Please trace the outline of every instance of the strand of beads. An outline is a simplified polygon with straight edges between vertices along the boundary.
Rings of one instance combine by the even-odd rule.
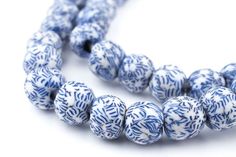
[[[120,137],[123,131],[128,139],[138,144],[150,144],[156,142],[161,138],[164,131],[168,137],[174,140],[182,140],[194,137],[199,134],[205,122],[209,128],[216,130],[220,130],[232,127],[236,125],[236,97],[234,92],[236,85],[236,64],[229,64],[219,73],[209,69],[202,69],[195,72],[187,79],[185,75],[178,67],[169,65],[161,67],[155,70],[151,61],[146,56],[134,55],[125,55],[124,51],[117,45],[112,42],[103,40],[111,21],[114,17],[117,6],[122,4],[123,0],[90,0],[86,1],[78,0],[57,0],[53,6],[49,9],[49,15],[43,23],[40,31],[34,34],[29,41],[27,48],[27,54],[24,61],[24,68],[27,75],[25,83],[25,92],[32,104],[42,109],[47,110],[55,109],[56,114],[61,120],[70,125],[81,125],[89,121],[92,132],[96,135],[105,139],[116,139]],[[105,80],[114,80],[117,76],[120,81],[129,91],[139,93],[149,86],[153,95],[162,105],[157,105],[151,102],[139,102],[135,103],[126,109],[124,102],[115,96],[107,95],[96,97],[91,89],[83,83],[72,81],[66,82],[60,70],[62,65],[61,56],[61,50],[64,44],[67,40],[73,25],[77,25],[72,32],[70,36],[70,44],[72,49],[80,56],[89,57],[89,61],[90,69],[101,78]],[[83,9],[78,13],[78,8],[82,8],[83,5]]]

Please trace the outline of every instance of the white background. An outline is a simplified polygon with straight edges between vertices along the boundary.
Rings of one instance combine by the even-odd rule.
[[[146,156],[150,157],[155,156],[167,157],[182,156],[225,156],[229,157],[236,156],[236,128],[220,132],[214,132],[205,128],[201,134],[196,138],[180,142],[171,141],[165,137],[160,141],[155,144],[147,146],[140,146],[130,142],[123,137],[116,141],[105,141],[98,138],[91,133],[88,126],[80,127],[71,127],[58,120],[54,113],[42,111],[31,105],[24,94],[23,85],[25,77],[22,65],[27,40],[39,27],[41,22],[46,15],[47,8],[52,4],[52,0],[12,0],[14,1],[1,0],[0,3],[0,70],[1,74],[0,79],[0,100],[1,104],[0,111],[0,157],[11,156],[62,156],[66,157],[79,156],[108,156],[112,157],[121,156]],[[188,75],[193,71],[202,68],[211,68],[218,71],[226,64],[236,61],[236,1],[232,0],[200,0],[196,1],[190,0],[129,0],[126,5],[119,10],[116,17],[111,26],[107,38],[121,45],[127,54],[135,53],[145,54],[152,59],[156,67],[166,64],[173,64],[178,66]],[[75,80],[84,82],[94,89],[95,95],[109,94],[113,94],[126,101],[127,106],[137,101],[150,100],[155,101],[148,93],[137,95],[128,92],[116,83],[109,83],[101,81],[90,72],[85,59],[80,59],[71,52],[64,52],[64,59],[65,63],[63,71],[68,80]]]

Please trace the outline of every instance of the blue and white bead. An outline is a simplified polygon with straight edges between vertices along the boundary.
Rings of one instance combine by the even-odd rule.
[[[178,97],[170,98],[170,99],[166,101],[163,105],[164,107],[163,111],[164,117],[164,128],[166,135],[170,138],[174,140],[183,140],[189,138],[191,138],[199,134],[202,128],[204,127],[205,117],[202,105],[197,100],[190,97],[184,96],[180,96]]]
[[[149,85],[150,90],[152,94],[156,99],[159,103],[161,103],[165,102],[168,98],[178,96],[180,96],[184,94],[184,92],[183,88],[187,79],[185,74],[176,66],[169,65],[165,65],[154,71],[151,79]]]
[[[110,24],[110,20],[106,12],[103,10],[99,8],[91,7],[85,7],[84,9],[80,11],[76,19],[76,24],[79,25],[86,23],[95,23],[99,25],[104,31],[105,32],[109,31],[108,30],[108,28]]]
[[[235,94],[236,92],[236,78],[232,83],[230,88]]]
[[[125,54],[123,50],[117,45],[110,41],[102,40],[104,41],[99,42],[93,46],[92,51],[91,53],[88,61],[90,70],[99,77],[104,80],[109,81],[113,80],[117,77],[119,68],[125,56]]]
[[[46,67],[53,68],[61,69],[62,65],[61,51],[59,50],[58,50],[51,45],[36,45],[36,46],[29,48],[28,47],[28,51],[25,56],[23,64],[24,70],[27,74],[28,73],[35,69],[46,66]]]
[[[93,104],[91,109],[90,122],[90,127],[93,133],[97,135],[99,137],[101,137],[105,139],[117,139],[121,134],[123,130],[125,112],[126,110],[124,102],[114,96],[107,95],[99,97],[93,102]]]
[[[66,39],[70,34],[72,29],[72,24],[70,20],[66,18],[62,18],[62,16],[52,15],[54,16],[49,16],[43,20],[45,21],[42,22],[41,29],[41,30],[46,31],[52,31],[56,33],[60,36],[62,40]]]
[[[84,24],[76,26],[72,32],[70,38],[70,44],[71,48],[78,56],[83,57],[89,57],[89,56],[91,52],[92,46],[103,39],[105,35],[105,33],[99,25],[94,23],[84,23]]]
[[[81,83],[73,81],[68,81],[70,82],[65,83],[60,89],[55,99],[54,103],[55,107],[55,111],[59,118],[60,119],[66,123],[72,125],[80,125],[86,123],[89,119],[89,112],[93,101],[95,97],[91,89],[88,87],[83,83]]]
[[[230,128],[236,125],[236,96],[230,89],[223,87],[214,87],[207,91],[205,95],[201,98],[201,102],[204,108],[207,119],[206,122],[207,126],[212,129],[218,131],[225,129]]]
[[[127,3],[127,0],[115,0],[118,6],[123,6],[126,1]]]
[[[117,8],[117,4],[115,0],[88,0],[86,4],[86,7],[89,8],[96,8],[104,11],[109,18],[112,19],[115,17]]]
[[[157,141],[161,138],[163,131],[163,123],[164,119],[162,111],[162,109],[155,104],[151,102],[138,102],[136,103],[135,103],[129,107],[126,113],[125,120],[125,134],[127,138],[135,143],[144,145],[153,143]]]
[[[55,2],[70,2],[78,6],[79,7],[81,7],[82,5],[82,7],[87,3],[85,2],[89,0],[55,0]]]
[[[219,73],[210,69],[201,69],[196,71],[191,74],[188,80],[190,88],[190,91],[186,94],[188,94],[188,96],[198,99],[203,95],[211,88],[217,86],[225,86],[225,81],[222,75]]]
[[[41,30],[33,34],[31,38],[28,41],[27,45],[27,49],[34,47],[38,45],[43,45],[48,44],[46,45],[51,45],[55,48],[59,50],[58,51],[62,48],[63,45],[62,44],[61,38],[56,33],[52,31],[41,31]]]
[[[236,63],[232,63],[227,65],[221,70],[221,74],[222,73],[224,78],[225,78],[226,83],[226,87],[230,88],[232,84],[232,83],[236,78]]]
[[[63,18],[67,18],[71,21],[74,20],[77,15],[79,11],[78,8],[75,3],[73,3],[69,1],[55,1],[53,5],[49,8],[48,12],[48,16],[56,15],[57,16],[61,16]]]
[[[47,67],[44,67],[36,69],[28,74],[24,85],[25,91],[26,94],[31,103],[37,107],[44,110],[49,110],[54,109],[54,100],[57,93],[61,86],[65,83],[65,79],[62,75],[61,71],[57,69],[51,69]]]
[[[119,80],[122,85],[129,91],[135,93],[139,93],[144,91],[148,85],[154,69],[151,60],[147,57],[143,55],[133,55],[126,56],[122,63],[118,73]]]

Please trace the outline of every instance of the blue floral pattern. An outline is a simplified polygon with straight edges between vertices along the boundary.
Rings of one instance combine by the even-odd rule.
[[[93,133],[97,135],[99,137],[101,137],[105,139],[117,139],[121,134],[123,130],[124,121],[125,111],[126,110],[124,102],[122,101],[118,98],[114,96],[109,95],[105,95],[105,96],[98,97],[93,103],[91,111],[90,120],[90,127]]]
[[[219,131],[223,129],[230,128],[236,125],[236,96],[230,89],[223,87],[214,87],[207,91],[205,95],[201,97],[201,102],[204,108],[205,112],[207,118],[206,123],[208,127],[214,130]]]
[[[162,109],[155,104],[151,102],[139,102],[135,103],[129,107],[126,113],[125,120],[125,134],[128,139],[138,144],[143,144],[141,145],[149,144],[153,143],[157,141],[161,138],[163,131],[163,123],[164,119]]]
[[[184,94],[184,90],[183,90],[185,83],[187,79],[185,74],[176,66],[169,65],[165,65],[154,71],[151,79],[149,85],[150,90],[152,94],[156,99],[159,103],[161,103],[165,102],[168,98],[182,95]]]
[[[235,94],[236,92],[236,78],[232,83],[230,88]]]
[[[91,47],[95,44],[100,41],[105,37],[105,33],[99,25],[94,23],[88,23],[80,25],[79,25],[75,27],[71,34],[70,39],[70,44],[72,51],[76,52],[74,53],[81,57],[89,57],[89,56],[91,52]]]
[[[61,39],[55,32],[51,31],[39,31],[35,33],[34,33],[30,39],[28,41],[27,45],[27,49],[29,49],[38,45],[51,45],[59,51],[62,47],[63,46],[62,43]]]
[[[113,80],[117,77],[119,68],[125,56],[125,54],[123,50],[117,45],[110,41],[106,41],[104,40],[94,45],[88,61],[90,70],[95,74],[101,78],[101,79],[106,80],[108,81]]]
[[[163,111],[164,117],[164,128],[166,135],[170,138],[174,140],[183,140],[185,139],[194,137],[199,134],[202,128],[204,127],[205,117],[202,105],[197,100],[190,97],[184,96],[180,96],[178,97],[170,98],[170,99],[166,101],[163,105],[164,107]]]
[[[102,8],[89,7],[85,7],[84,9],[80,11],[76,19],[76,24],[79,25],[86,23],[95,23],[99,25],[104,31],[105,32],[107,32],[110,24],[111,18],[110,20],[108,16],[105,11],[106,10],[100,9]]]
[[[115,0],[87,0],[86,7],[89,8],[96,8],[104,11],[109,18],[112,19],[115,17],[117,8],[117,4]]]
[[[45,45],[39,44],[27,49],[29,50],[28,51],[25,56],[23,64],[24,69],[26,73],[28,73],[35,69],[42,67],[45,67],[61,69],[62,65],[61,51],[57,49],[50,45]]]
[[[24,85],[25,91],[26,94],[31,103],[37,107],[44,110],[49,110],[54,109],[54,102],[53,104],[56,95],[61,86],[65,83],[65,79],[62,75],[60,71],[57,69],[50,69],[47,67],[44,67],[36,69],[28,74]]]
[[[50,15],[52,16],[47,16],[42,23],[41,28],[41,30],[46,31],[52,31],[56,33],[60,36],[62,40],[64,40],[70,35],[72,28],[72,24],[70,20],[66,18],[62,18],[62,16],[54,15]]]
[[[230,88],[234,79],[236,79],[236,63],[232,63],[227,65],[221,70],[221,74],[222,73],[224,78],[225,78],[226,83],[226,87]]]
[[[48,12],[48,16],[50,16],[55,15],[60,16],[64,18],[68,18],[70,21],[74,20],[77,15],[79,10],[78,9],[75,3],[69,2],[71,1],[67,1],[63,0],[65,1],[55,1],[53,5],[49,8]]]
[[[127,56],[126,56],[122,63],[118,73],[118,77],[121,84],[129,91],[134,93],[138,93],[142,92],[146,89],[148,85],[154,69],[151,60],[147,57],[143,55],[133,55],[135,54]]]
[[[80,125],[86,123],[89,119],[89,111],[91,108],[92,103],[95,97],[91,89],[87,87],[84,83],[81,83],[73,81],[68,81],[70,82],[65,83],[60,89],[55,99],[54,103],[55,107],[55,111],[59,118],[60,119],[66,123],[72,125]]]
[[[189,82],[190,90],[188,94],[188,96],[198,99],[203,95],[211,88],[217,86],[225,86],[225,81],[222,75],[219,73],[210,69],[201,69],[196,71],[191,74],[188,80]]]

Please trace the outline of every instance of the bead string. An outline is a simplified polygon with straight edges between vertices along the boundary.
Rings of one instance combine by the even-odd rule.
[[[194,137],[199,134],[205,124],[213,130],[221,130],[232,127],[236,125],[236,62],[225,66],[219,73],[210,69],[201,69],[193,72],[188,79],[183,72],[176,66],[168,65],[163,66],[155,70],[150,59],[143,55],[126,55],[122,49],[116,44],[110,41],[104,40],[110,24],[115,15],[117,7],[123,4],[126,0],[55,0],[54,4],[49,8],[48,15],[42,23],[40,30],[34,34],[27,44],[27,51],[24,61],[24,69],[27,75],[25,83],[25,92],[31,103],[41,109],[48,110],[54,109],[59,119],[70,125],[81,125],[89,121],[92,132],[96,135],[105,139],[116,139],[120,137],[123,132],[129,140],[139,144],[150,144],[156,142],[161,138],[164,131],[169,138],[175,140],[182,140]],[[120,82],[125,88],[131,92],[139,93],[149,86],[151,93],[161,105],[157,105],[152,102],[139,102],[135,103],[126,109],[126,105],[122,100],[115,96],[107,95],[96,97],[91,89],[83,83],[72,81],[66,81],[61,72],[62,61],[61,54],[63,45],[70,38],[70,45],[72,50],[79,56],[88,58],[90,70],[99,77],[104,80],[110,81],[118,77]]]

